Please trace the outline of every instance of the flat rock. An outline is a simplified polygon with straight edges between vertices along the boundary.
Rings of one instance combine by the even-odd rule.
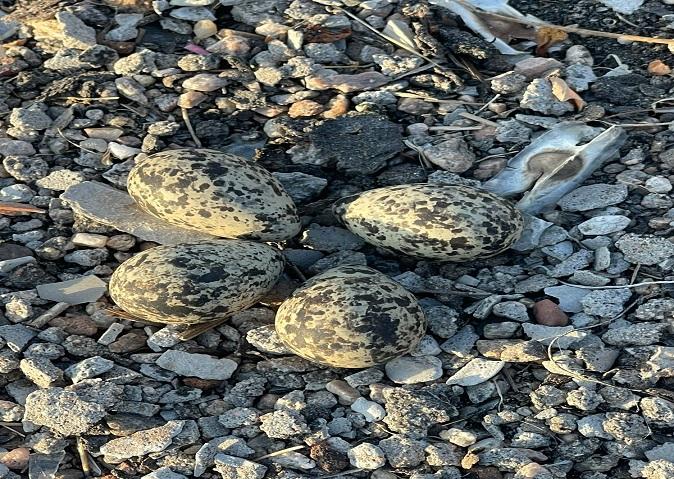
[[[558,299],[560,309],[565,312],[575,313],[583,311],[583,307],[581,301],[583,298],[589,294],[590,290],[586,289],[573,287],[573,286],[562,285],[560,286],[552,286],[544,289],[545,294]]]
[[[157,360],[156,364],[161,367],[183,376],[196,377],[203,379],[225,380],[230,378],[239,365],[236,362],[226,358],[218,358],[209,355],[172,350],[168,350],[161,355]]]
[[[625,14],[629,15],[635,13],[643,4],[645,0],[600,0],[600,2],[614,10],[616,12],[621,14]]]
[[[442,376],[442,361],[438,358],[434,356],[418,356],[416,357],[405,356],[391,360],[385,364],[386,375],[394,382],[398,384],[414,384],[436,380]]]
[[[586,211],[594,209],[602,208],[620,203],[626,199],[628,195],[628,190],[627,185],[621,183],[616,185],[602,184],[598,184],[582,186],[563,197],[558,203],[562,210],[571,212],[580,211]]]
[[[616,243],[616,247],[623,253],[625,260],[631,263],[640,263],[643,265],[654,265],[666,260],[674,256],[674,243],[662,237],[629,233],[621,237]]]
[[[62,282],[37,285],[37,291],[40,298],[47,300],[72,304],[92,303],[98,300],[104,294],[107,289],[106,283],[96,276],[92,275],[88,275],[80,278]]]
[[[85,434],[93,425],[105,417],[106,409],[103,405],[93,401],[84,401],[76,392],[53,387],[55,388],[41,389],[31,393],[26,399],[25,413],[24,420],[47,427],[59,434],[66,436]]]
[[[97,44],[96,39],[96,30],[88,26],[74,14],[64,11],[56,13],[56,19],[62,30],[62,38],[64,46],[81,50],[84,50]]]
[[[575,331],[573,326],[556,327],[527,323],[522,325],[525,334],[530,338],[546,345],[550,345],[554,340],[554,344],[564,349],[584,338],[588,333],[581,331]]]
[[[215,470],[221,474],[224,479],[262,479],[265,475],[267,470],[266,466],[244,459],[224,454],[217,454],[214,459],[215,463]]]
[[[502,370],[506,363],[503,361],[496,361],[479,358],[475,358],[460,369],[447,380],[447,384],[456,384],[462,386],[474,386],[485,382],[498,374]]]
[[[391,79],[381,73],[372,71],[353,74],[338,74],[335,70],[323,69],[306,78],[306,87],[311,90],[317,90],[319,91],[331,89],[335,89],[343,93],[350,93],[358,91],[371,90],[375,89],[391,81]]]
[[[217,237],[202,233],[172,226],[142,211],[128,194],[99,182],[87,181],[70,187],[61,195],[62,199],[66,200],[75,212],[100,223],[111,226],[120,231],[127,232],[144,240],[164,244],[176,244],[204,240],[213,240]]]
[[[599,216],[591,218],[579,224],[578,228],[581,233],[586,236],[606,235],[609,234],[624,230],[631,222],[630,218],[622,215],[607,215],[605,216]]]
[[[172,443],[174,437],[178,435],[183,429],[185,421],[168,421],[165,425],[158,427],[145,430],[134,433],[129,436],[113,439],[100,447],[100,451],[105,457],[105,461],[111,463],[119,463],[132,457],[141,457],[151,453],[163,451]]]

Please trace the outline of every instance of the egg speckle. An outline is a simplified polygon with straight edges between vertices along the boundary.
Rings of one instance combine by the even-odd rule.
[[[129,193],[141,209],[154,216],[174,225],[207,233],[215,236],[266,241],[279,241],[291,238],[299,232],[300,223],[295,204],[278,181],[266,170],[258,165],[237,156],[207,149],[176,149],[153,154],[133,167],[128,177],[127,188]]]
[[[406,354],[415,348],[425,333],[426,321],[423,313],[414,296],[384,274],[365,266],[341,266],[329,270],[311,279],[280,306],[275,319],[275,328],[280,339],[294,353],[304,358],[326,366],[346,368],[363,368],[383,363],[393,358]]]
[[[221,319],[252,306],[275,285],[283,270],[284,262],[281,253],[269,246],[242,240],[224,240],[156,247],[137,254],[120,265],[112,275],[109,286],[110,295],[117,305],[132,315],[144,320],[170,324],[174,323],[193,324]]]
[[[481,190],[463,186],[442,186],[423,184],[413,184],[380,188],[338,200],[332,208],[335,214],[349,230],[369,243],[395,252],[423,259],[460,262],[493,256],[509,248],[519,237],[523,228],[522,214],[508,202],[493,194]]]

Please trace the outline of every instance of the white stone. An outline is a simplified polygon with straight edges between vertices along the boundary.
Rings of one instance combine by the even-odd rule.
[[[95,248],[101,248],[105,246],[108,240],[108,237],[103,235],[98,234],[86,233],[76,233],[71,240],[74,245],[79,246],[85,246]]]
[[[372,401],[367,400],[361,396],[360,398],[356,399],[352,405],[351,403],[351,409],[365,416],[366,420],[370,422],[374,422],[378,421],[382,419],[386,416],[386,412],[384,408],[380,405]]]
[[[236,362],[226,358],[218,358],[209,355],[172,350],[168,350],[157,359],[156,364],[161,367],[183,376],[197,377],[203,379],[225,380],[230,378],[239,365]]]
[[[635,13],[643,4],[645,0],[600,0],[603,4],[609,7],[618,13],[627,15]]]
[[[447,380],[447,384],[456,384],[462,386],[474,386],[485,382],[498,374],[502,370],[505,365],[505,361],[498,361],[488,360],[481,358],[475,358],[468,363]]]
[[[111,155],[118,159],[124,160],[136,155],[136,154],[141,153],[141,149],[131,147],[114,142],[110,142],[108,146]]]
[[[392,360],[386,363],[385,370],[388,377],[394,382],[398,384],[414,384],[436,380],[442,376],[442,361],[438,358],[434,356],[420,356],[416,357],[404,356]]]
[[[76,279],[60,282],[37,285],[37,290],[40,297],[47,300],[72,304],[78,304],[91,303],[97,301],[104,294],[107,289],[106,283],[96,276],[92,275],[87,275]]]
[[[650,178],[646,181],[644,186],[652,193],[658,193],[662,194],[670,192],[672,189],[672,184],[668,178],[660,176],[655,176]]]
[[[369,470],[375,470],[383,467],[386,463],[385,455],[381,448],[373,444],[367,443],[363,443],[350,449],[347,454],[351,465],[355,468]]]
[[[624,230],[631,222],[630,218],[620,215],[607,215],[605,216],[599,216],[591,218],[579,224],[578,228],[581,233],[586,236],[606,235],[609,234]]]
[[[37,262],[35,258],[31,256],[26,256],[24,257],[14,258],[0,261],[0,273],[7,273],[20,266],[25,264]]]
[[[522,324],[524,332],[528,337],[545,345],[550,345],[553,340],[555,345],[563,349],[567,348],[571,345],[583,339],[588,333],[581,331],[575,331],[573,326],[556,327],[529,323]]]
[[[100,337],[97,342],[103,345],[108,345],[114,342],[124,329],[123,325],[119,323],[112,323],[108,328]]]

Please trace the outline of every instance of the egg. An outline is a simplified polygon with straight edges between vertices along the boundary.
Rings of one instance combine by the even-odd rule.
[[[170,324],[196,324],[224,318],[252,306],[275,285],[284,268],[284,261],[280,252],[267,245],[241,240],[222,239],[206,242],[159,246],[142,252],[125,261],[114,271],[109,284],[110,296],[119,307],[141,320]]]
[[[521,213],[507,201],[491,193],[478,189],[462,186],[445,186],[422,184],[412,184],[387,187],[372,190],[338,200],[333,206],[333,212],[350,231],[371,244],[397,253],[430,260],[463,262],[496,255],[509,248],[520,237],[524,222]]]
[[[175,149],[153,154],[133,167],[129,174],[127,185],[128,192],[142,210],[171,224],[221,237],[269,241],[282,241],[294,236],[300,231],[300,223],[295,204],[279,182],[268,171],[256,164],[234,155],[206,149]]]
[[[343,368],[364,368],[383,363],[414,350],[425,333],[426,327],[425,317],[415,297],[401,286],[382,273],[365,266],[339,266],[314,277],[309,280],[279,307],[275,320],[275,329],[280,340],[295,354],[311,361],[327,366]]]

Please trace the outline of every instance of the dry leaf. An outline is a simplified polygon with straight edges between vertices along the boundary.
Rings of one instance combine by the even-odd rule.
[[[564,80],[558,77],[550,77],[549,80],[552,86],[552,92],[555,97],[561,101],[568,101],[572,102],[578,111],[582,110],[585,105],[584,100],[573,90],[572,90]]]
[[[20,203],[8,202],[0,202],[0,214],[5,215],[22,215],[34,213],[45,213],[45,211],[39,208],[33,206]]]
[[[666,64],[660,60],[654,60],[649,63],[647,69],[649,73],[656,76],[660,76],[669,75],[673,70]]]
[[[568,34],[566,32],[554,27],[549,27],[541,27],[536,30],[536,39],[537,45],[536,54],[540,56],[546,56],[550,47],[557,43],[563,42],[568,38]]]

